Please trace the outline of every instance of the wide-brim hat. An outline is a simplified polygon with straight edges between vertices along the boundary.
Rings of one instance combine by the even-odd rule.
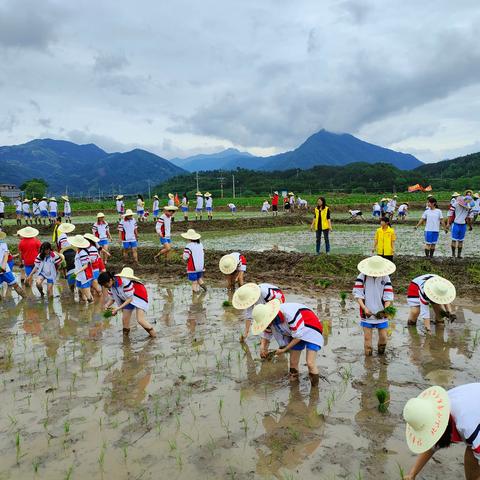
[[[87,248],[90,246],[90,242],[85,238],[81,235],[74,235],[76,236],[68,237],[67,239],[68,243],[72,246],[76,248]]]
[[[29,199],[25,199],[24,198],[23,203],[30,203],[30,200]]]
[[[6,232],[2,231],[0,231],[0,240],[2,240],[6,238],[7,236]]]
[[[25,238],[31,238],[35,237],[39,235],[39,230],[36,229],[32,227],[25,227],[17,231],[17,235],[22,237]]]
[[[385,201],[388,199],[386,198],[381,198],[380,202],[381,201]]]
[[[473,197],[478,199],[479,197],[480,199],[480,194],[479,193],[475,193],[474,195],[473,193]]]
[[[115,276],[120,277],[122,277],[138,281],[140,281],[140,279],[134,275],[134,272],[132,268],[128,267],[124,267],[120,273],[115,275]]]
[[[102,212],[98,212],[100,213],[97,213],[97,218],[104,218],[105,216],[106,215]]]
[[[178,207],[173,205],[168,205],[163,207],[163,210],[170,211],[177,211],[178,209]]]
[[[450,304],[455,300],[456,296],[456,289],[452,282],[440,276],[436,275],[426,281],[424,285],[424,291],[429,300],[437,304]]]
[[[451,407],[449,398],[446,390],[439,386],[434,386],[425,390],[417,397],[409,400],[406,404],[403,411],[403,417],[407,423],[406,428],[406,438],[408,447],[413,453],[420,454],[427,451],[437,444],[444,433],[448,425]]]
[[[288,195],[290,195],[290,196],[295,194],[293,192],[289,192]]]
[[[181,233],[181,237],[188,240],[197,240],[201,238],[201,235],[198,233],[193,229],[188,229],[187,232],[183,233]]]
[[[398,198],[397,195],[394,195],[393,198]]]
[[[55,197],[51,197],[50,196],[49,201],[56,201],[56,198]]]
[[[128,216],[132,216],[137,214],[130,209],[127,209],[123,215],[122,215],[124,218]]]
[[[155,194],[153,197],[155,199],[159,199],[158,195]]]
[[[277,195],[278,195],[278,191],[274,191],[273,193]]]
[[[466,189],[464,194],[467,195],[471,195],[473,194],[473,190],[469,189]]]
[[[125,197],[122,195],[117,195],[115,199],[117,200],[121,200]]]
[[[451,197],[458,197],[460,194],[461,193],[455,192],[453,193],[452,193]]]
[[[202,196],[202,193],[198,191],[197,191],[195,195],[198,196]]]
[[[256,283],[250,282],[245,284],[235,291],[232,300],[232,304],[234,308],[241,310],[246,309],[250,307],[256,303],[260,297],[261,293],[260,287]]]
[[[99,241],[99,238],[94,235],[91,233],[86,233],[82,236],[88,240],[92,241],[96,243]]]
[[[213,195],[209,192],[206,192],[204,195],[204,197],[210,197]]]
[[[174,198],[174,195],[171,193],[169,193],[168,196],[171,200],[172,199]]]
[[[427,199],[433,197],[433,194],[428,194],[427,197]]]
[[[259,304],[254,307],[252,313],[252,334],[257,335],[264,331],[276,317],[280,309],[281,303],[279,299],[275,299],[265,304]]]
[[[222,257],[219,262],[219,268],[222,273],[226,275],[232,274],[237,268],[238,264],[237,260],[230,254],[227,254]]]
[[[367,258],[359,262],[357,266],[358,270],[362,273],[368,276],[375,277],[387,276],[395,272],[396,268],[395,264],[389,260],[379,256],[375,255]]]
[[[37,198],[35,197],[33,197],[32,200],[33,202],[37,202]],[[1,197],[0,199],[1,201]]]
[[[74,231],[75,229],[75,225],[70,223],[61,223],[58,228],[58,232],[63,233],[70,233]]]
[[[69,201],[69,197],[67,196],[61,196],[61,198],[65,201]]]

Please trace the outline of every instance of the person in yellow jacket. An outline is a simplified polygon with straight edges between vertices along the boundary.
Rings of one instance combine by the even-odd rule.
[[[329,234],[332,229],[330,213],[329,207],[326,205],[326,201],[324,197],[318,197],[316,206],[314,212],[314,217],[311,226],[311,230],[316,232],[316,250],[317,256],[320,252],[321,244],[321,238],[323,233],[325,243],[326,253],[328,254],[330,250]]]
[[[375,235],[373,253],[378,255],[391,261],[393,261],[393,256],[395,251],[395,247],[396,235],[395,231],[390,225],[390,221],[388,217],[382,217],[380,221],[380,226],[377,230]]]

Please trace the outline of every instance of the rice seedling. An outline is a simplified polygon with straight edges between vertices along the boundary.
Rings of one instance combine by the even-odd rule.
[[[226,300],[224,302],[223,300],[222,306],[226,308],[227,307],[232,307],[232,303],[230,301]]]
[[[340,291],[340,295],[341,303],[343,304],[345,303],[348,295],[348,293],[344,291],[342,291],[341,293]]]
[[[316,284],[324,289],[325,289],[332,285],[332,283],[330,280],[326,279],[320,279],[316,281]]]
[[[388,405],[390,401],[389,394],[387,390],[385,389],[377,389],[375,393],[376,396],[379,403],[378,408],[378,410],[382,413],[386,413],[388,410]]]
[[[405,475],[404,471],[402,467],[398,462],[397,465],[399,469],[400,479],[403,480],[404,480],[405,476]]]
[[[390,306],[384,308],[384,313],[387,318],[392,319],[396,316],[397,310],[395,306],[390,305]]]
[[[37,475],[40,464],[40,460],[37,456],[32,462],[32,465],[35,475],[36,473]]]
[[[65,480],[71,480],[73,472],[73,466],[70,466],[66,473]]]
[[[67,419],[64,423],[64,431],[65,435],[68,435],[70,431],[70,423]]]
[[[248,429],[248,422],[246,418],[244,417],[243,416],[239,423],[242,423],[242,428],[246,436]]]
[[[474,335],[472,340],[473,350],[475,350],[480,342],[480,330],[476,330],[475,335]]]
[[[298,431],[292,427],[288,427],[289,434],[290,434],[292,438],[296,441],[299,441],[301,435],[299,431]]]
[[[15,439],[16,453],[16,462],[18,466],[19,462],[19,461],[21,457],[21,443],[20,432],[17,431]]]
[[[167,440],[170,448],[170,451],[173,451],[177,449],[177,445],[176,440]]]
[[[100,455],[99,453],[98,461],[100,468],[100,469],[103,473],[104,467],[106,450],[106,446],[105,441],[101,448]]]

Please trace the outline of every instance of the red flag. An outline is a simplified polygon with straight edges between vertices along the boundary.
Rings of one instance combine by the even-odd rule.
[[[175,193],[174,201],[176,206],[179,206],[181,202],[180,201],[178,195],[178,193]]]
[[[432,186],[430,185],[426,187],[422,190],[429,192],[432,191]]]
[[[422,191],[422,187],[418,184],[411,186],[408,187],[408,192],[413,193],[411,192]]]

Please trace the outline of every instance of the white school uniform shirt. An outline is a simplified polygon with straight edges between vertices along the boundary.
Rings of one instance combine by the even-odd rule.
[[[409,306],[413,306],[420,307],[420,318],[425,319],[430,319],[430,307],[429,309],[430,302],[424,291],[424,286],[427,280],[428,280],[436,275],[430,274],[426,274],[417,277],[412,280],[412,283],[416,284],[419,288],[419,296],[413,298],[408,295],[407,302]]]
[[[289,201],[290,205],[294,205],[295,201],[295,197],[293,194],[291,197],[290,195]]]
[[[443,215],[441,210],[437,208],[433,210],[429,208],[429,209],[425,211],[422,215],[422,219],[426,220],[425,231],[434,232],[439,232],[440,230],[441,220],[443,219]]]
[[[98,249],[95,245],[91,245],[91,246],[87,248],[88,253],[90,258],[90,261],[92,265],[92,269],[93,268],[93,264],[99,260],[100,254]]]
[[[64,203],[63,210],[64,214],[71,214],[71,206],[69,201],[65,201]]]
[[[379,203],[375,203],[373,206],[373,211],[375,212],[379,212],[381,211],[381,207],[380,207]]]
[[[96,221],[93,225],[92,229],[92,233],[100,239],[98,240],[107,240],[108,238],[109,230],[109,226],[107,222],[100,223]]]
[[[206,197],[205,203],[205,207],[208,208],[212,208],[213,206],[213,199],[212,197],[208,197],[207,199]]]
[[[159,210],[159,200],[155,199],[153,202],[153,205],[152,209],[154,212],[158,210]]]
[[[188,201],[186,197],[183,197],[182,200],[182,206],[188,206]]]
[[[394,296],[392,284],[389,276],[373,277],[360,273],[357,277],[352,291],[353,295],[356,299],[363,299],[366,307],[374,314],[383,310],[384,310],[384,302],[390,301],[391,303],[394,299]],[[383,323],[386,319],[384,318],[378,319],[373,316],[365,319],[363,310],[360,308],[360,316],[362,320],[373,325]]]
[[[123,213],[124,208],[124,204],[123,200],[116,200],[116,209],[119,214]]]
[[[41,212],[47,212],[48,210],[48,204],[46,200],[41,200],[38,205],[39,208]]]
[[[34,202],[32,204],[32,211],[33,215],[38,216],[40,213],[40,211],[38,203]]]
[[[9,251],[8,247],[6,243],[0,241],[0,266],[1,268],[5,255],[9,256]],[[6,273],[11,272],[11,270],[7,262],[5,271]]]
[[[228,207],[232,210],[236,208],[235,204],[231,203],[230,204],[229,202]]]
[[[0,201],[0,213],[4,213],[5,211],[5,205],[3,201]]]
[[[398,213],[402,213],[407,211],[408,209],[407,205],[405,204],[401,204],[398,209]]]
[[[395,211],[396,203],[394,200],[392,200],[387,203],[386,212],[389,213],[393,213]]]
[[[456,201],[455,202],[449,216],[454,215],[454,223],[459,224],[465,224],[468,216],[469,212],[470,209],[466,208],[461,205]]]
[[[118,230],[122,235],[122,241],[129,242],[134,242],[138,240],[135,235],[135,231],[137,227],[137,223],[135,219],[132,218],[131,220],[122,219],[118,225]]]
[[[458,386],[447,391],[450,402],[451,409],[450,414],[453,419],[457,431],[461,440],[470,446],[476,459],[480,462],[480,411],[479,407],[480,391],[480,383],[471,383]]]
[[[204,202],[203,197],[199,196],[198,196],[196,198],[196,207],[197,209],[201,209],[203,208],[203,204]]]
[[[170,197],[167,204],[169,206],[174,206],[174,199],[170,199]]]
[[[57,241],[57,245],[60,250],[69,246],[70,246],[69,242],[68,241],[68,235],[65,233],[61,233],[58,238]]]
[[[166,239],[170,239],[171,233],[171,217],[167,216],[164,212],[158,219],[156,223],[156,227],[155,227],[157,234]]]
[[[50,201],[48,205],[49,207],[49,211],[52,213],[56,213],[58,209],[58,207],[57,202],[53,201]]]
[[[187,273],[202,272],[204,271],[204,248],[201,242],[200,243],[194,242],[189,242],[185,247],[183,253],[183,258],[187,263]]]
[[[473,213],[475,214],[479,214],[480,212],[480,198],[475,200],[475,204],[472,209]]]
[[[231,255],[235,258],[237,265],[237,271],[241,271],[246,272],[247,265],[246,264],[246,260],[245,256],[238,252],[232,252]]]
[[[30,207],[29,203],[23,203],[22,206],[22,210],[24,214],[29,214],[30,212]]]
[[[90,257],[89,253],[87,249],[82,249],[76,252],[75,259],[75,266],[76,276],[76,280],[83,284],[92,278],[91,270],[91,263]],[[90,267],[86,270],[80,272],[78,271],[86,265],[89,265]]]
[[[16,211],[22,211],[22,202],[20,200],[16,200],[15,203],[15,207]]]
[[[136,208],[137,212],[145,210],[144,209],[144,203],[141,199],[137,199],[136,206]]]
[[[361,210],[349,210],[350,213],[352,217],[354,217],[358,215],[360,212],[361,214]]]
[[[107,291],[118,306],[124,303],[127,299],[132,298],[130,304],[145,311],[148,311],[148,296],[146,288],[142,283],[131,280],[124,277],[116,277],[111,288]]]
[[[262,211],[266,211],[265,212],[269,210],[270,206],[269,202],[264,202],[262,206]]]
[[[34,264],[37,269],[36,272],[36,277],[40,276],[48,280],[55,282],[57,275],[57,269],[61,263],[62,259],[59,254],[55,252],[51,252],[50,256],[46,256],[42,261],[39,254],[37,257]]]

